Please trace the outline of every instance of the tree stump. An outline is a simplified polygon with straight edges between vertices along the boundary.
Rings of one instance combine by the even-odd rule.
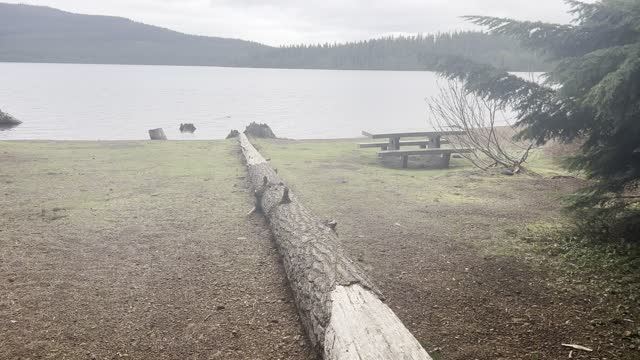
[[[271,128],[266,124],[252,122],[246,127],[244,132],[247,136],[251,136],[257,138],[276,138],[276,137]]]
[[[181,124],[179,128],[180,132],[184,133],[186,132],[190,133],[194,133],[196,130],[196,128],[194,124],[190,123],[183,123],[185,124]]]
[[[239,139],[248,169],[249,179],[255,191],[256,209],[267,217],[290,284],[302,323],[315,351],[326,360],[377,359],[410,359],[431,360],[429,355],[388,306],[383,303],[381,293],[359,266],[347,256],[338,239],[336,233],[329,224],[318,219],[299,201],[262,156],[251,144],[245,134],[240,134]]]
[[[12,128],[13,127],[20,125],[22,122],[16,119],[10,115],[6,113],[5,113],[0,110],[0,129]]]
[[[229,134],[227,135],[226,139],[230,139],[239,137],[240,133],[238,130],[231,130]]]
[[[149,130],[149,135],[151,140],[167,140],[167,138],[162,128],[156,128],[158,129],[153,129]]]

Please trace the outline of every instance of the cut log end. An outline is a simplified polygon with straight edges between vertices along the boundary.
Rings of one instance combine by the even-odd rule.
[[[156,128],[158,129],[153,129],[149,130],[149,135],[151,140],[167,140],[167,138],[162,128]]]
[[[433,360],[417,340],[404,326],[400,320],[387,305],[382,302],[375,294],[358,284],[347,286],[339,286],[331,293],[332,305],[330,321],[325,333],[324,360],[331,360],[399,359],[427,360]]]

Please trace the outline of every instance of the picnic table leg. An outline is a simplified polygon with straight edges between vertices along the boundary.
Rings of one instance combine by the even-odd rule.
[[[442,163],[442,168],[449,168],[450,166],[451,153],[447,153],[449,154],[443,154]]]
[[[441,146],[441,136],[437,135],[429,137],[428,147],[433,149],[440,148]],[[441,154],[443,155],[437,155],[433,157],[438,158],[439,162],[437,166],[443,168],[448,168],[449,166],[449,160],[450,154],[444,155],[446,154]]]
[[[404,169],[408,168],[408,157],[409,156],[405,155],[403,156],[402,157],[402,168]]]
[[[394,138],[390,138],[389,141],[389,149],[387,150],[399,150],[400,148],[400,138],[396,137]]]
[[[430,148],[440,148],[441,146],[441,137],[439,136],[431,136],[433,137],[429,137],[429,141],[428,146]]]

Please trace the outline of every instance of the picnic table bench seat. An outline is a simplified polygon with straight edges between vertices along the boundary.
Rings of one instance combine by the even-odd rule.
[[[402,167],[407,169],[408,165],[408,157],[414,155],[442,155],[443,159],[442,167],[448,167],[449,165],[451,154],[471,153],[475,150],[471,148],[431,148],[429,149],[421,149],[401,150],[397,150],[381,151],[377,153],[381,157],[389,157],[398,156],[402,158]]]
[[[475,150],[471,148],[432,148],[430,149],[421,149],[399,150],[394,150],[382,151],[378,152],[378,155],[383,156],[398,156],[421,155],[438,155],[442,154],[465,153],[470,153]]]

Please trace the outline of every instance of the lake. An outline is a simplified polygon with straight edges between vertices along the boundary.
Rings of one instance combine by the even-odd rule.
[[[383,131],[430,129],[425,98],[436,94],[438,76],[429,72],[357,71],[261,69],[200,67],[51,64],[0,63],[0,109],[25,122],[17,128],[0,132],[0,140],[35,139],[66,140],[121,140],[148,139],[148,129],[162,127],[170,139],[223,139],[232,128],[241,130],[252,121],[268,123],[279,137],[296,138],[339,138],[360,136],[362,130]],[[179,134],[179,123],[194,123],[197,128],[196,134]]]

